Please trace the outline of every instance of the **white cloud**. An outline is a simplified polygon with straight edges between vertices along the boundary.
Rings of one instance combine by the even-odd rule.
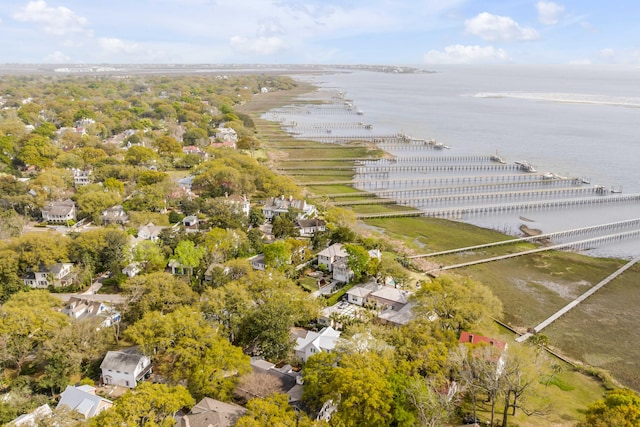
[[[263,55],[270,55],[280,53],[286,51],[289,47],[287,43],[282,38],[275,36],[261,36],[252,38],[241,36],[235,36],[230,39],[230,46],[241,53],[253,53]]]
[[[558,23],[564,12],[564,6],[553,2],[547,1],[540,1],[536,4],[536,8],[538,12],[538,21],[545,25],[554,25]]]
[[[500,63],[509,62],[510,58],[505,50],[491,46],[468,45],[468,46],[458,44],[445,47],[444,51],[432,50],[426,53],[424,57],[424,62],[430,64],[470,64],[493,63]]]
[[[48,63],[61,64],[71,63],[71,58],[60,51],[56,51],[44,57],[44,62]]]
[[[69,9],[61,6],[57,7],[49,7],[44,0],[31,1],[23,8],[14,14],[13,18],[21,22],[31,22],[41,24],[44,31],[54,35],[63,35],[73,33],[80,33],[85,32],[89,22],[86,18],[79,16]]]
[[[494,15],[486,12],[484,12],[471,19],[465,21],[465,28],[466,32],[480,37],[488,41],[495,41],[499,40],[506,41],[511,41],[534,40],[539,38],[539,34],[535,29],[528,27],[522,27],[510,17]]]

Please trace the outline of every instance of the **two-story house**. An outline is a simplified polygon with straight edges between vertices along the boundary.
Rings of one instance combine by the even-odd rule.
[[[334,349],[340,336],[341,332],[335,330],[330,326],[324,328],[319,332],[307,331],[305,336],[296,339],[295,352],[296,357],[305,362],[306,362],[309,357],[319,352],[329,352]]]
[[[72,296],[67,303],[62,312],[75,320],[95,318],[101,319],[101,327],[108,327],[120,321],[121,317],[121,313],[103,302],[90,300],[89,299]]]
[[[305,200],[294,199],[291,195],[288,199],[283,196],[267,199],[263,208],[263,214],[267,220],[272,220],[274,216],[282,215],[288,213],[290,208],[299,211],[297,220],[315,216],[317,212],[315,206],[310,204],[307,204]]]
[[[117,205],[106,209],[102,212],[101,217],[102,223],[106,225],[111,224],[125,224],[128,220],[128,216],[124,210],[123,205]]]
[[[68,199],[63,201],[57,201],[49,203],[41,210],[41,214],[44,221],[56,223],[65,223],[69,221],[75,221],[77,213],[75,204],[72,200]]]
[[[150,359],[146,356],[137,352],[135,348],[131,348],[121,351],[108,351],[100,366],[102,373],[102,383],[116,385],[131,388],[135,388],[138,383],[151,375],[152,367]]]
[[[24,276],[22,278],[24,285],[33,288],[46,288],[50,286],[58,287],[71,285],[76,276],[73,270],[73,263],[57,263],[51,266],[40,265],[37,269],[32,269]]]

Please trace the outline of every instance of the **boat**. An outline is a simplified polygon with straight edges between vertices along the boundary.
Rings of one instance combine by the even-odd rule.
[[[548,179],[546,180],[555,179],[556,177],[555,173],[547,172],[542,175],[543,180],[544,179]]]
[[[533,173],[537,172],[537,171],[534,166],[530,164],[526,161],[515,161],[514,163],[517,165],[519,165],[521,170],[522,170],[529,173]]]
[[[497,149],[495,154],[490,156],[490,160],[493,161],[497,162],[501,164],[506,164],[506,161],[498,154]]]

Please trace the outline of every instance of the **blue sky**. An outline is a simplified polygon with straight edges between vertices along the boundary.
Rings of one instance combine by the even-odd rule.
[[[410,65],[486,63],[561,64],[640,64],[640,2],[636,0],[582,0],[548,1],[525,0],[115,0],[1,0],[0,5],[0,63],[253,63],[386,64]]]

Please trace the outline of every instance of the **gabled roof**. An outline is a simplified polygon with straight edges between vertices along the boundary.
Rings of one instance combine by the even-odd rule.
[[[299,226],[302,228],[319,227],[323,226],[326,224],[324,220],[315,218],[313,219],[300,219],[297,221]]]
[[[363,285],[359,285],[355,286],[347,291],[347,295],[351,295],[365,298],[374,291],[378,289],[378,284],[374,282],[370,282]]]
[[[320,332],[309,331],[305,338],[298,338],[295,349],[297,351],[303,350],[310,345],[314,346],[319,351],[333,350],[341,333],[340,331],[336,331],[331,326],[323,328]]]
[[[145,358],[144,355],[131,351],[108,351],[100,366],[101,369],[110,369],[114,371],[118,371],[134,373],[141,360]]]
[[[408,300],[409,292],[395,288],[387,286],[383,286],[383,287],[371,293],[371,297],[378,298],[397,303],[407,304]]]
[[[329,258],[340,257],[347,257],[348,254],[341,243],[336,243],[319,252],[317,256],[324,256]]]
[[[48,204],[43,210],[45,212],[52,216],[62,216],[67,215],[75,208],[75,204],[72,200],[68,199],[63,201],[55,201]]]
[[[112,405],[111,401],[100,397],[94,394],[95,388],[88,386],[77,387],[67,386],[65,390],[61,395],[57,408],[64,405],[80,413],[86,418],[90,418],[98,414],[102,401]]]
[[[192,408],[188,415],[184,416],[178,426],[201,427],[230,427],[234,425],[240,417],[246,414],[247,410],[239,405],[231,404],[205,397]]]

